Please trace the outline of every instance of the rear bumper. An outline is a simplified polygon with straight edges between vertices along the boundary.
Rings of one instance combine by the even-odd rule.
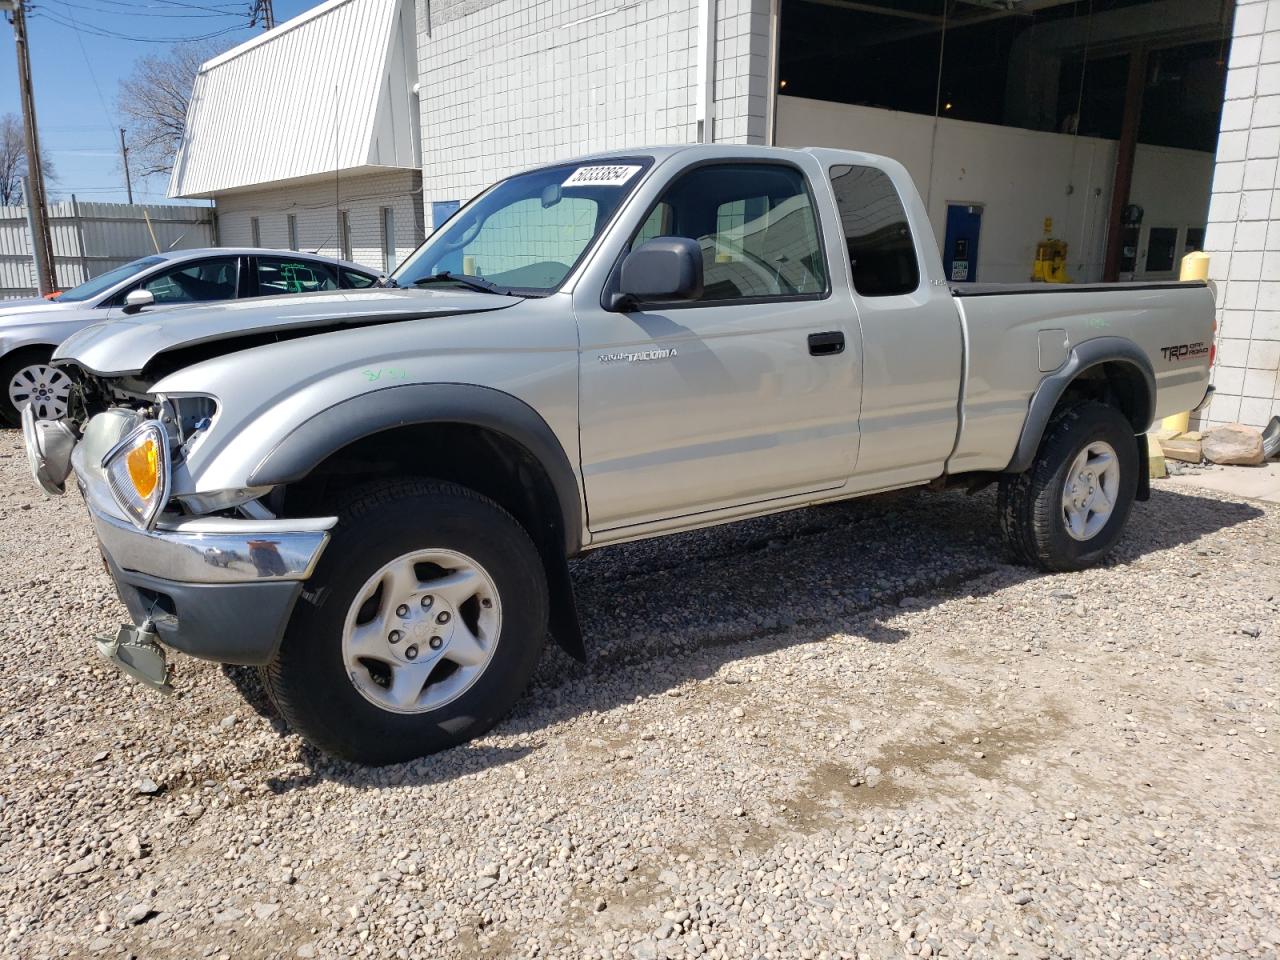
[[[1215,391],[1215,387],[1209,384],[1202,399],[1189,411],[1194,414],[1202,412],[1209,405],[1213,398]]]

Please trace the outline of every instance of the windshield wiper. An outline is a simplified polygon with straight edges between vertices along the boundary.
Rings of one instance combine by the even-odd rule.
[[[478,277],[448,272],[440,272],[433,275],[417,279],[413,283],[414,287],[437,282],[453,282],[474,290],[482,292],[497,293],[506,295],[507,291],[490,281]]]

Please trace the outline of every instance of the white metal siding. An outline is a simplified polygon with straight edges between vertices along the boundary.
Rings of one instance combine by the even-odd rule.
[[[333,256],[339,255],[334,183],[330,182],[243,192],[218,197],[217,204],[219,241],[226,246],[250,245],[251,217],[259,218],[262,246],[284,249],[289,247],[288,216],[296,216],[298,249]],[[413,170],[352,176],[341,180],[341,208],[349,212],[352,241],[352,259],[377,271],[383,270],[381,210],[390,207],[393,213],[397,257],[402,260],[421,242],[423,232],[419,174]]]
[[[213,245],[212,211],[206,207],[157,204],[137,205],[91,202],[63,201],[49,205],[49,212],[57,286],[65,290],[103,272],[160,249],[188,249]],[[0,298],[37,295],[25,206],[0,206]],[[152,223],[149,231],[143,211]]]
[[[419,153],[413,117],[416,108],[412,22],[400,0],[333,0],[204,64],[196,78],[183,137],[169,186],[169,196],[205,196],[231,189],[370,165],[416,168]]]

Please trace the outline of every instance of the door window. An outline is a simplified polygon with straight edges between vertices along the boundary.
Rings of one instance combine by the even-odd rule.
[[[919,267],[905,210],[891,179],[882,170],[864,166],[842,165],[831,168],[831,180],[844,231],[854,286],[857,293],[867,297],[899,295],[914,292],[919,286]]]
[[[257,295],[263,296],[334,290],[338,287],[335,271],[330,265],[316,261],[301,259],[257,257]]]
[[[185,263],[161,272],[143,283],[141,288],[151,292],[157,304],[203,302],[234,299],[237,295],[238,275],[238,257],[220,257]]]
[[[712,302],[821,296],[827,289],[827,275],[813,202],[801,171],[783,164],[724,164],[699,167],[679,177],[668,189],[637,234],[632,246],[658,235],[691,238],[700,244],[704,271],[704,292],[699,302]]]
[[[369,287],[373,285],[377,282],[377,278],[369,275],[346,269],[341,270],[341,285],[345,288],[352,288],[357,289]]]

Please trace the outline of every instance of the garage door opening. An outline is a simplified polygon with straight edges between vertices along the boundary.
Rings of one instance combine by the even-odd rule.
[[[949,272],[973,281],[1015,282],[1031,280],[1038,250],[1049,240],[1067,245],[1063,278],[1078,282],[1175,277],[1180,258],[1203,242],[1230,43],[1233,3],[1216,0],[959,0],[780,0],[773,139],[781,146],[833,146],[885,154],[905,163],[924,198]],[[954,234],[961,210],[981,210],[981,239]],[[965,256],[957,259],[952,241],[959,238]]]

